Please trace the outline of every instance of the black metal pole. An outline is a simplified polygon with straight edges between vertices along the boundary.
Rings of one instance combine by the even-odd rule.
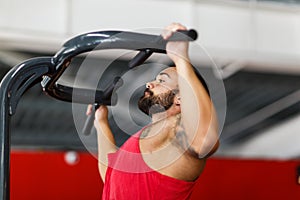
[[[41,57],[28,60],[16,66],[9,71],[2,80],[0,84],[0,101],[2,104],[0,107],[0,141],[1,145],[0,150],[0,200],[9,200],[10,196],[10,150],[11,146],[10,141],[10,120],[11,116],[15,113],[17,105],[22,95],[30,88],[34,85],[42,80],[42,76],[46,74],[54,68],[54,64],[52,61],[52,57]]]
[[[10,171],[10,138],[9,129],[10,118],[8,114],[9,112],[8,90],[7,92],[8,85],[8,81],[2,81],[1,85],[0,96],[0,102],[1,100],[2,104],[0,107],[1,120],[0,123],[0,140],[1,144],[0,157],[1,161],[0,166],[0,199],[3,200],[7,200],[9,199]]]

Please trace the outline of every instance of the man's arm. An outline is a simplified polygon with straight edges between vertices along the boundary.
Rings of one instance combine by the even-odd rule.
[[[180,93],[181,117],[181,121],[178,126],[177,130],[182,130],[179,134],[184,134],[179,137],[186,137],[187,144],[184,145],[187,149],[195,154],[200,158],[208,157],[218,149],[218,125],[215,110],[212,102],[204,87],[197,77],[190,63],[188,52],[188,42],[168,42],[167,47],[167,54],[174,61],[178,75],[178,85]],[[186,30],[186,28],[179,24],[172,24],[167,27],[167,31],[162,35],[166,39],[171,36],[173,31],[180,30]]]
[[[110,153],[116,152],[117,149],[114,137],[111,130],[108,120],[108,110],[106,106],[101,106],[96,110],[95,115],[94,125],[97,131],[98,152],[98,165],[100,174],[103,181],[104,183],[105,179],[105,176],[107,168],[108,162],[107,155]],[[90,114],[91,106],[89,110],[88,108],[87,114]]]

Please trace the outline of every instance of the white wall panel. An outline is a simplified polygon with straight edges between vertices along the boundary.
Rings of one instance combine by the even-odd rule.
[[[66,22],[65,14],[66,8],[66,1],[58,0],[53,0],[49,1],[45,0],[28,0],[24,1],[20,0],[0,0],[0,28],[5,31],[14,30],[20,32],[38,32],[44,34],[65,34]]]
[[[299,30],[300,26],[300,12],[287,12],[285,11],[281,12],[269,10],[260,10],[256,12],[256,35],[257,51],[260,52],[276,53],[283,54],[297,54],[300,56]]]
[[[216,5],[204,3],[205,4],[199,3],[196,10],[197,14],[197,26],[201,36],[201,38],[205,46],[214,48],[227,49],[241,49],[243,50],[251,48],[253,40],[251,33],[251,13],[248,8],[222,5]]]
[[[189,1],[162,1],[154,0],[156,1],[142,0],[120,0],[110,1],[88,0],[84,1],[80,0],[73,0],[73,15],[72,21],[73,33],[84,32],[89,30],[124,29],[162,28],[172,22],[180,22],[188,26],[191,25],[191,5]]]

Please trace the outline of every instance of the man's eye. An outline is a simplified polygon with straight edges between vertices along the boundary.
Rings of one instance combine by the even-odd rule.
[[[160,79],[158,79],[158,82],[161,83],[166,82],[164,80]]]

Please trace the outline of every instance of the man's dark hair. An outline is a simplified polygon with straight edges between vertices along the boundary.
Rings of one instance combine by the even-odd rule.
[[[206,91],[209,96],[210,96],[210,93],[207,85],[204,79],[197,69],[193,66],[191,67],[193,67],[193,71],[194,71],[198,79],[202,84]],[[171,67],[177,66],[173,63],[172,63],[168,66]]]

